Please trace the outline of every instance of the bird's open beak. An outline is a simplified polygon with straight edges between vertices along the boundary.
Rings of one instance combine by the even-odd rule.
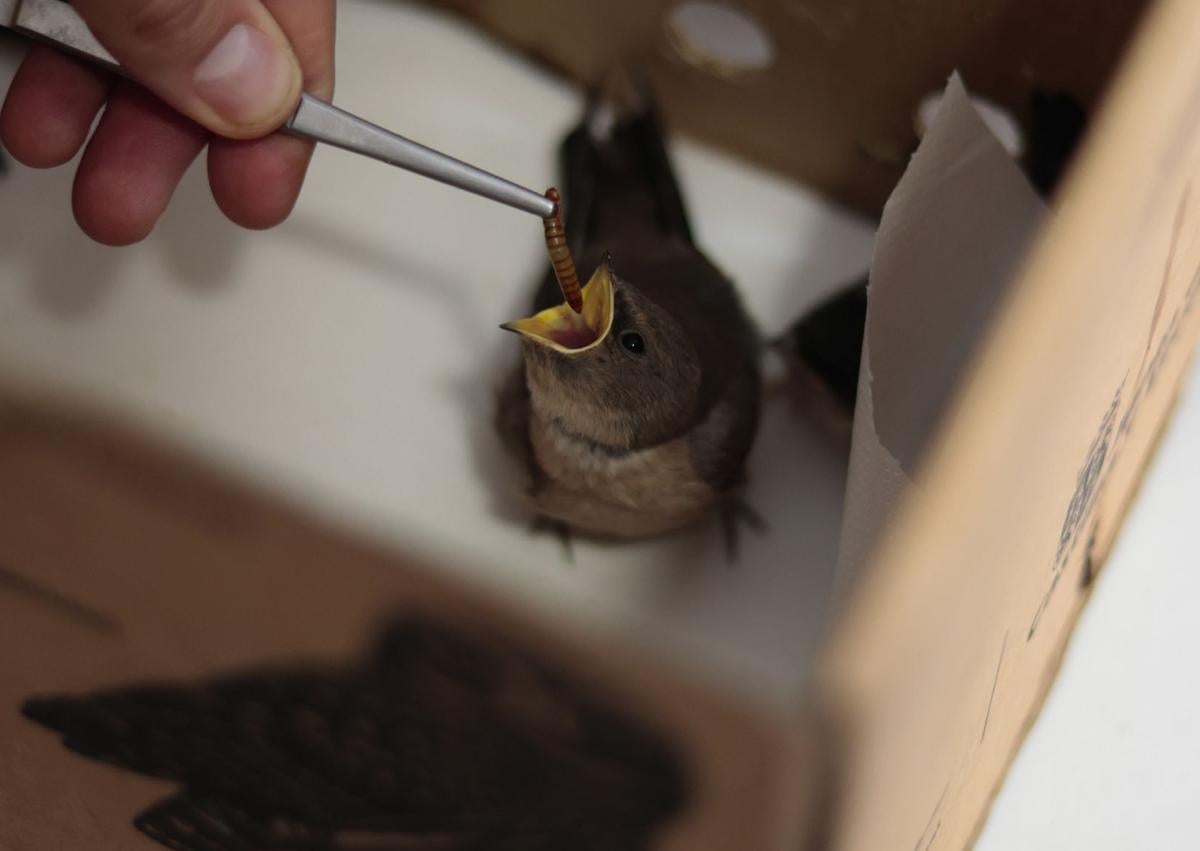
[[[502,329],[515,332],[530,340],[566,354],[577,354],[598,345],[608,334],[613,322],[614,301],[611,271],[607,261],[600,264],[582,291],[583,309],[578,314],[566,303],[544,310],[530,317],[503,324]]]

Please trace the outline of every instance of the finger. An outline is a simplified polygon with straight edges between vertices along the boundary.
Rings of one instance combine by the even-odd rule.
[[[272,227],[285,219],[295,205],[313,149],[313,144],[292,137],[274,136],[248,142],[214,138],[208,154],[208,174],[214,197],[223,212],[233,221],[243,226],[258,229]],[[327,100],[332,97],[334,82],[334,41],[335,17],[333,0],[267,0],[266,5],[276,19],[291,43],[303,70],[304,90]]]
[[[45,47],[35,45],[30,48],[13,79],[0,113],[0,138],[13,157],[30,167],[45,168],[61,165],[76,155],[86,139],[93,122],[107,95],[111,79],[107,73]]]
[[[96,241],[110,245],[126,245],[139,241],[149,234],[166,207],[182,175],[204,146],[209,135],[206,130],[175,111],[135,84],[122,81],[115,87],[106,110],[82,157],[74,183],[73,203],[76,219],[82,229]]]
[[[312,144],[295,138],[272,136],[257,140],[241,141],[213,139],[208,155],[208,174],[213,196],[223,213],[230,219],[243,227],[258,229],[273,227],[286,219],[295,205],[312,151]]]
[[[334,84],[334,53],[336,20],[334,0],[263,0],[265,6],[278,23],[288,40],[300,64],[304,90],[326,100],[332,99]]]
[[[75,0],[73,4],[103,45],[109,49],[130,74],[172,106],[218,135],[234,138],[257,138],[279,127],[292,112],[302,90],[300,65],[279,25],[259,0]]]

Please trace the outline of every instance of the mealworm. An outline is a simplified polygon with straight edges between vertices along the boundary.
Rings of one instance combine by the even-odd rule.
[[[565,237],[561,214],[560,196],[558,190],[552,187],[544,195],[555,203],[554,213],[543,220],[546,246],[558,284],[565,300],[576,313],[582,313],[583,301],[581,289],[575,265]]]

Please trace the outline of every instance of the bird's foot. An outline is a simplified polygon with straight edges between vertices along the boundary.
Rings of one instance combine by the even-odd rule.
[[[574,563],[574,554],[570,527],[564,522],[538,514],[532,521],[530,527],[530,534],[553,534],[557,536],[562,547],[564,558],[568,563]]]
[[[729,495],[722,503],[719,510],[727,559],[731,564],[738,560],[741,536],[741,525],[746,526],[758,534],[765,534],[768,529],[767,523],[756,509],[738,495]]]

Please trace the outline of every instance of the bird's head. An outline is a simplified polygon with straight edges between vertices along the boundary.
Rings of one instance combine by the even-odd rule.
[[[701,380],[700,359],[690,339],[670,313],[641,293],[635,285],[616,276],[605,259],[583,289],[583,310],[577,314],[565,303],[500,327],[521,335],[531,402],[536,412],[571,434],[607,446],[630,450],[653,444],[683,433],[694,422]]]

